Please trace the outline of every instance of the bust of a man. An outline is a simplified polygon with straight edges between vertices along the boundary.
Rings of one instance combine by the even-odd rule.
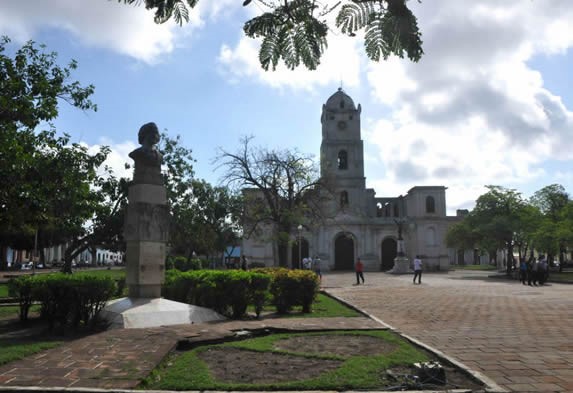
[[[156,145],[160,139],[158,128],[155,123],[151,122],[141,126],[138,135],[138,142],[142,145],[130,153],[129,157],[133,159],[135,165],[134,178],[134,182],[140,183],[162,184],[160,171],[162,160],[162,154],[157,150]]]
[[[140,147],[129,154],[129,155],[135,162],[136,167],[140,164],[147,166],[160,166],[162,161],[162,157],[155,145],[160,141],[160,135],[158,129],[155,123],[151,122],[143,125],[140,129],[138,135],[138,142],[142,145]]]

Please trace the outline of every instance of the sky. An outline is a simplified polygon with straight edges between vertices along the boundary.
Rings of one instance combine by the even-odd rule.
[[[404,195],[414,186],[442,185],[447,187],[446,200],[450,216],[458,209],[472,209],[478,196],[486,192],[485,185],[498,185],[519,190],[525,198],[547,185],[559,183],[573,196],[573,2],[569,0],[472,0],[408,1],[422,32],[424,57],[417,63],[395,57],[376,63],[367,59],[360,36],[351,39],[332,28],[327,50],[317,71],[303,69],[263,71],[258,62],[259,41],[245,37],[241,28],[247,20],[265,10],[258,1],[244,8],[240,0],[200,1],[190,14],[191,21],[181,27],[172,22],[156,26],[152,13],[139,6],[131,6],[108,0],[1,0],[0,5],[0,34],[12,38],[12,52],[29,39],[47,45],[47,50],[57,52],[61,66],[75,58],[79,65],[72,79],[96,86],[92,99],[98,106],[98,112],[83,112],[64,103],[55,123],[57,130],[94,149],[105,144],[113,149],[107,162],[121,175],[129,152],[136,148],[139,126],[152,121],[171,136],[181,135],[183,145],[194,152],[196,176],[218,185],[224,172],[215,161],[219,149],[235,152],[243,136],[254,136],[253,144],[270,149],[295,149],[318,159],[321,140],[321,106],[340,87],[362,106],[362,138],[364,142],[366,186],[375,189],[377,198]]]

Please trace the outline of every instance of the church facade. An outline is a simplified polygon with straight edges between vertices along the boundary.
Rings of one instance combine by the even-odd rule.
[[[407,191],[405,195],[385,197],[377,197],[374,190],[366,187],[364,172],[364,148],[361,136],[361,105],[355,106],[353,99],[339,88],[323,105],[321,118],[322,128],[322,141],[320,149],[321,178],[328,179],[329,187],[326,210],[330,212],[320,225],[301,224],[297,233],[292,234],[292,246],[289,252],[293,267],[300,267],[300,260],[305,257],[320,257],[322,270],[352,270],[357,257],[363,262],[366,271],[387,271],[393,267],[395,258],[401,250],[411,261],[417,255],[421,255],[426,270],[446,270],[455,257],[454,251],[446,248],[444,240],[448,227],[462,217],[446,216],[446,186],[416,186]],[[273,265],[273,244],[257,234],[243,239],[242,252],[250,261]]]

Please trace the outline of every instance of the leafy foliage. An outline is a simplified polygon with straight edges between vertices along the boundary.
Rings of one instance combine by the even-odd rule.
[[[245,35],[252,38],[262,38],[259,54],[259,60],[262,68],[275,70],[281,60],[291,70],[302,64],[310,70],[316,69],[327,46],[327,36],[330,29],[325,17],[339,8],[335,23],[342,33],[354,37],[359,30],[365,29],[364,42],[367,56],[374,61],[386,59],[392,54],[402,58],[406,55],[412,61],[419,61],[423,55],[421,35],[416,18],[406,4],[407,0],[340,0],[318,3],[313,0],[254,0],[259,9],[268,10],[246,22],[243,28]],[[155,9],[155,23],[164,23],[173,16],[177,23],[190,20],[187,7],[193,8],[198,0],[117,0],[129,4],[139,4],[143,2],[147,9]],[[243,7],[252,4],[253,0],[244,0]]]

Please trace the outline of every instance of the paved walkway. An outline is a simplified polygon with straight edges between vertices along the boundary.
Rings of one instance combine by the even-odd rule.
[[[516,281],[488,279],[485,272],[458,271],[441,274],[424,274],[422,285],[412,285],[412,275],[393,276],[382,273],[365,273],[366,285],[353,286],[354,274],[329,274],[323,281],[327,291],[378,318],[402,333],[418,340],[442,352],[490,378],[504,389],[519,392],[573,392],[573,284],[550,284],[540,287],[528,287]]]
[[[110,330],[67,343],[61,346],[0,367],[0,391],[9,386],[32,386],[41,388],[56,387],[81,388],[132,389],[155,368],[166,355],[180,342],[216,341],[232,337],[244,330],[255,330],[269,328],[279,328],[297,331],[305,331],[331,329],[381,329],[380,324],[366,317],[359,318],[330,318],[326,319],[300,318],[265,319],[260,321],[230,321],[190,325],[179,325],[168,327],[141,329]]]
[[[366,285],[354,286],[354,275],[350,273],[324,275],[323,285],[328,292],[358,307],[404,334],[436,349],[473,370],[483,374],[505,389],[520,392],[573,392],[573,284],[552,284],[541,287],[529,287],[513,281],[487,279],[483,272],[451,272],[447,274],[424,274],[422,285],[412,285],[411,276],[393,276],[382,273],[367,273]],[[260,321],[232,321],[210,324],[186,325],[149,329],[114,330],[90,336],[0,367],[0,389],[12,386],[17,386],[133,389],[139,380],[147,375],[179,341],[186,340],[190,342],[216,340],[235,335],[243,329],[285,328],[294,330],[380,328],[378,322],[365,318],[336,318],[332,319],[268,319]]]

